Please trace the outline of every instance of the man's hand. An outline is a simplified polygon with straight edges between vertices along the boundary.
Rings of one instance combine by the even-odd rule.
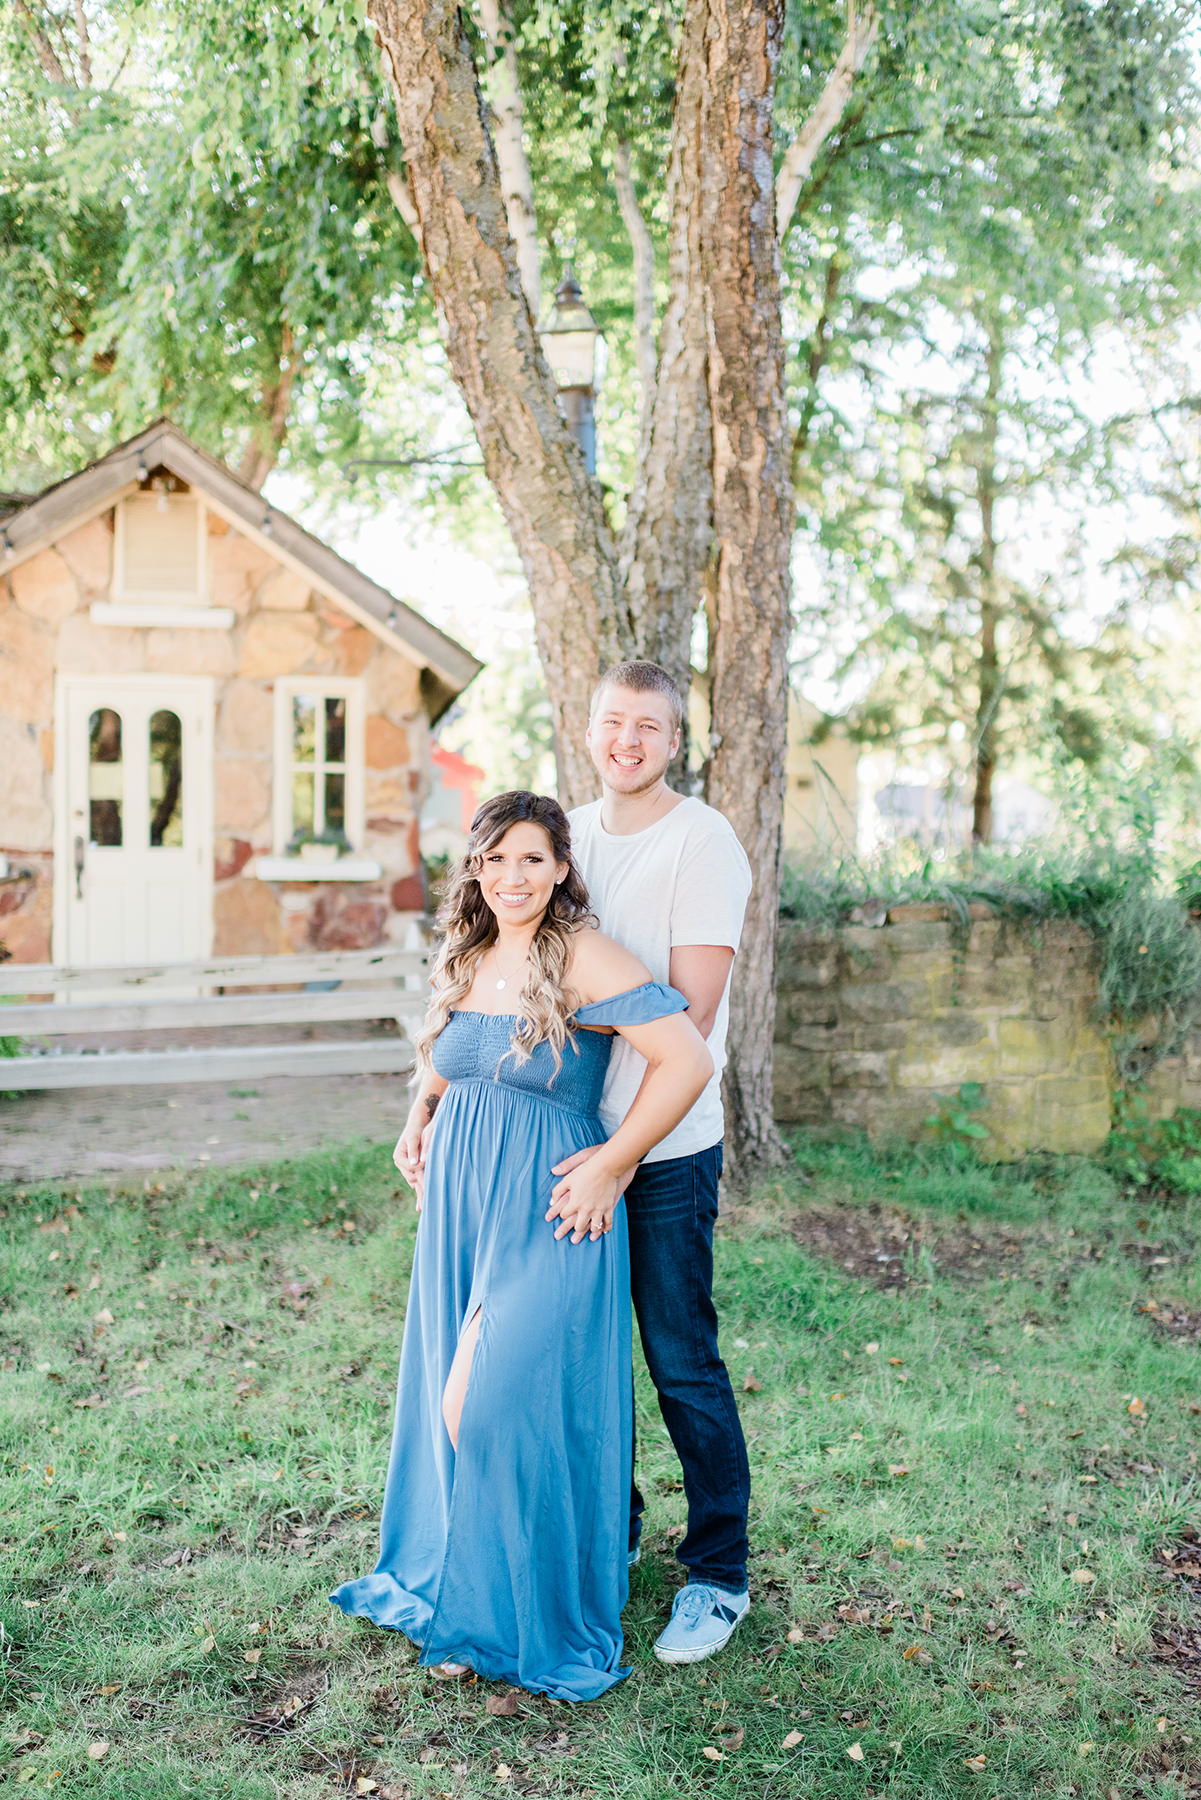
[[[572,1232],[572,1243],[579,1243],[586,1234],[593,1241],[611,1228],[615,1208],[636,1172],[636,1167],[629,1168],[614,1182],[610,1176],[602,1186],[588,1177],[570,1179],[604,1147],[595,1145],[575,1153],[553,1167],[552,1173],[562,1178],[553,1190],[550,1208],[545,1216],[547,1222],[562,1221],[554,1234],[557,1240]]]

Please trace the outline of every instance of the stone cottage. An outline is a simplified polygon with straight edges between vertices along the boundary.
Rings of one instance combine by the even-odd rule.
[[[482,666],[470,653],[267,502],[167,422],[159,422],[96,463],[31,499],[0,508],[0,939],[19,960],[90,965],[371,946],[400,939],[423,904],[418,819],[429,776],[429,729]]]

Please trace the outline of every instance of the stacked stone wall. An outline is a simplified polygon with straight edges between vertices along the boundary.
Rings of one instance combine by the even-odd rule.
[[[851,926],[825,932],[786,922],[781,925],[775,1041],[776,1115],[782,1124],[839,1124],[862,1127],[873,1137],[915,1139],[944,1097],[971,1081],[982,1086],[984,1105],[974,1116],[990,1133],[984,1153],[1010,1159],[1032,1150],[1085,1153],[1098,1149],[1110,1127],[1113,1057],[1097,1021],[1098,959],[1096,944],[1083,928],[1064,921],[1023,928],[990,916],[973,918],[968,932],[952,927],[938,907],[895,907],[881,927]]]

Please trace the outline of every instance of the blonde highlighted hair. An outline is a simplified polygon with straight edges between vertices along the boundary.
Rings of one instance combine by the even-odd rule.
[[[531,945],[526,979],[517,1003],[518,1014],[509,1050],[517,1063],[525,1062],[538,1043],[550,1043],[558,1070],[578,999],[567,984],[572,938],[582,927],[596,925],[585,886],[571,855],[569,820],[556,799],[514,790],[487,800],[473,816],[467,850],[452,870],[436,922],[444,937],[432,972],[433,999],[416,1041],[419,1069],[431,1066],[433,1045],[459,1001],[468,994],[480,962],[497,937],[497,920],[484,899],[479,878],[485,858],[516,823],[532,823],[545,833],[554,862],[568,865],[567,876],[556,885]]]

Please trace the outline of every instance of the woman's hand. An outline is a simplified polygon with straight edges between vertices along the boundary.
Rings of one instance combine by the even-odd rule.
[[[614,1174],[608,1164],[608,1160],[600,1151],[584,1152],[584,1160],[570,1159],[574,1166],[556,1185],[552,1192],[548,1221],[558,1217],[560,1222],[554,1234],[557,1241],[571,1232],[571,1243],[578,1244],[587,1236],[593,1242],[611,1230],[616,1206],[629,1179],[628,1173]]]
[[[424,1177],[435,1120],[428,1110],[427,1103],[412,1110],[393,1152],[393,1162],[415,1194],[417,1212],[421,1211],[423,1202]]]

